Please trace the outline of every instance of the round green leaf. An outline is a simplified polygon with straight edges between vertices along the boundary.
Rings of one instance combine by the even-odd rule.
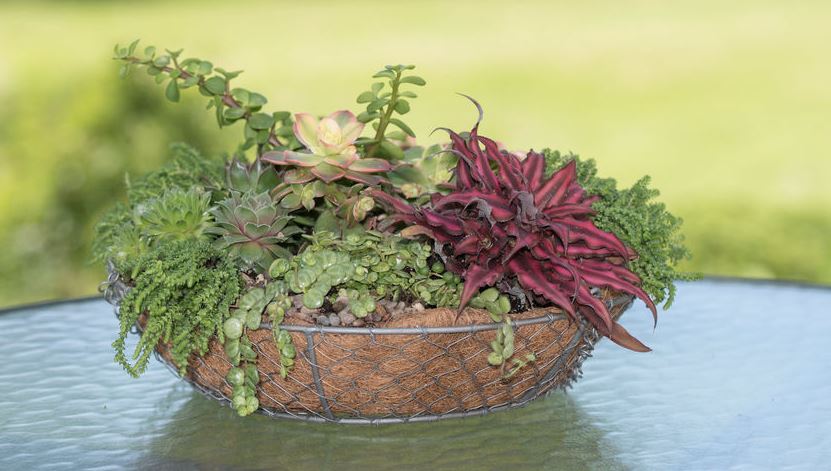
[[[232,339],[238,339],[241,337],[243,329],[243,324],[239,319],[233,318],[228,318],[225,322],[223,326],[223,330],[226,337]]]
[[[256,113],[251,115],[248,121],[249,126],[254,129],[259,130],[266,130],[271,128],[274,123],[274,119],[271,115],[264,113]]]
[[[401,99],[400,99],[396,101],[395,109],[396,112],[403,115],[404,114],[408,113],[410,110],[410,106],[408,101]]]
[[[245,379],[244,373],[242,369],[235,367],[231,368],[226,376],[226,378],[231,385],[235,386],[242,385]]]
[[[180,98],[180,93],[177,80],[176,78],[171,79],[166,88],[165,94],[168,99],[173,102],[178,102]]]
[[[488,357],[488,362],[490,365],[497,366],[501,365],[504,361],[503,356],[495,352],[491,352]]]
[[[219,77],[211,77],[205,81],[204,87],[212,94],[217,95],[224,95],[226,88],[226,82],[223,78]]]
[[[407,76],[401,78],[400,83],[407,83],[419,86],[424,86],[427,82],[422,78],[418,76]]]

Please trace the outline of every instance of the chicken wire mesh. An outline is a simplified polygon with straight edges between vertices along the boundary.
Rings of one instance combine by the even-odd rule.
[[[483,323],[437,327],[340,327],[282,324],[280,328],[289,332],[297,350],[295,365],[286,378],[280,376],[279,352],[272,338],[270,324],[264,322],[260,329],[247,333],[257,354],[259,413],[273,417],[319,422],[370,424],[430,421],[447,418],[471,416],[522,406],[554,389],[567,386],[580,375],[580,364],[590,355],[599,334],[587,323],[573,321],[560,311],[539,309],[515,315],[513,323],[515,354],[501,367],[491,366],[487,360],[496,331],[503,324]],[[231,387],[224,378],[231,366],[218,342],[214,340],[205,356],[192,356],[185,379],[203,394],[230,406]],[[118,303],[128,289],[112,272],[104,287],[105,298],[118,309]],[[626,295],[606,297],[605,301],[614,315],[619,316],[633,301]],[[155,356],[178,376],[164,345],[158,345]],[[515,371],[514,359],[524,359],[531,353],[534,359]]]

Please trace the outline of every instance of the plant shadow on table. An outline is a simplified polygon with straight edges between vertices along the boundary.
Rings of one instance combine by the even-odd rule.
[[[196,393],[183,406],[148,448],[142,464],[153,468],[200,469],[432,469],[540,469],[552,467],[571,469],[599,468],[608,469],[624,468],[614,457],[613,447],[569,395],[556,391],[550,397],[538,400],[526,407],[483,416],[434,422],[374,426],[303,423],[257,415],[240,419],[234,411]]]

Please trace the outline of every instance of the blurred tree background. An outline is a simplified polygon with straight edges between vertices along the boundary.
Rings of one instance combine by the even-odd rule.
[[[232,150],[241,131],[233,127],[219,132],[196,92],[183,94],[183,104],[169,104],[150,78],[139,73],[122,82],[110,57],[113,43],[142,38],[144,45],[177,48],[230,70],[246,69],[237,83],[267,95],[271,108],[322,114],[341,108],[360,109],[353,101],[377,69],[387,63],[415,63],[428,82],[408,119],[425,144],[438,140],[428,132],[437,125],[467,130],[476,116],[468,103],[453,93],[460,90],[477,98],[486,110],[483,132],[516,149],[551,147],[597,159],[601,172],[628,184],[648,172],[670,208],[685,219],[685,232],[696,257],[684,267],[712,274],[785,278],[831,283],[831,118],[830,3],[821,1],[547,2],[452,1],[386,2],[221,2],[7,1],[0,4],[0,305],[94,293],[104,268],[88,263],[91,228],[101,213],[122,197],[124,173],[139,174],[160,164],[171,142],[186,141],[212,155]]]

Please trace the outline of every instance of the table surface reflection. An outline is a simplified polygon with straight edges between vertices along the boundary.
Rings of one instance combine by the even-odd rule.
[[[257,416],[238,418],[233,411],[197,393],[156,361],[140,379],[133,380],[112,361],[116,320],[109,305],[99,299],[68,302],[6,310],[0,316],[0,469],[391,469],[676,469],[826,468],[831,458],[831,289],[778,283],[713,279],[681,284],[675,307],[660,314],[657,330],[653,330],[647,309],[637,304],[622,317],[623,325],[655,350],[647,354],[630,353],[604,340],[584,366],[584,377],[570,391],[559,391],[524,408],[479,417],[418,424],[362,426],[300,423]]]

